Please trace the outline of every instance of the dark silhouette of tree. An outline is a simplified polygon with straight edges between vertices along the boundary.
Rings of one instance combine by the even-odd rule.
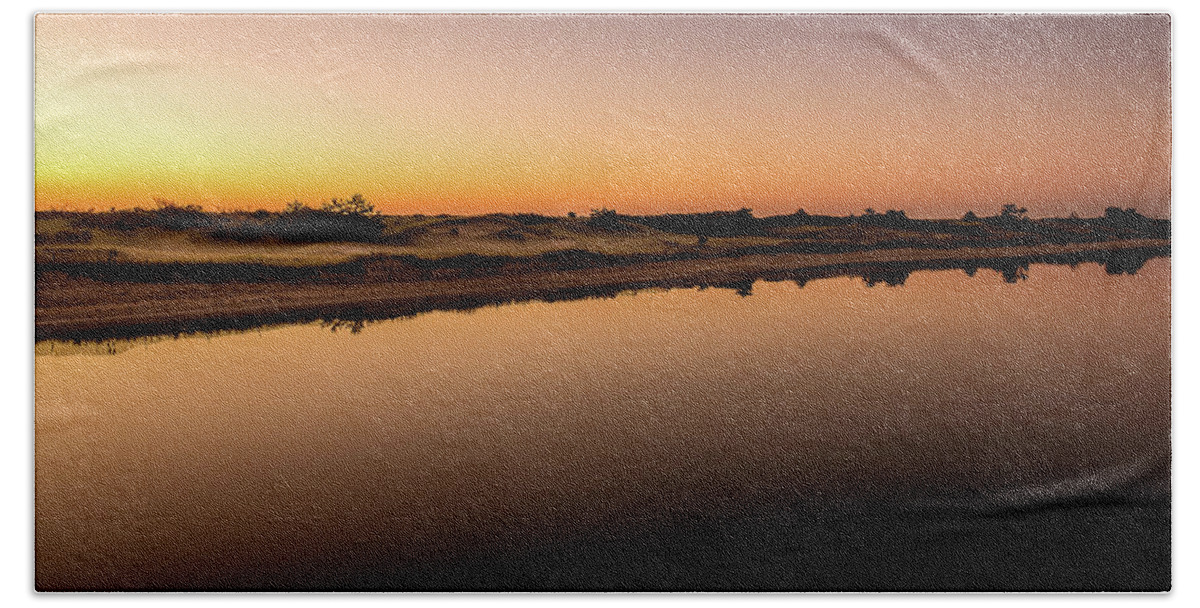
[[[605,207],[600,209],[592,209],[589,218],[586,223],[592,227],[610,231],[628,231],[629,227],[620,220],[616,211]]]
[[[159,198],[154,199],[158,211],[171,213],[174,212],[202,213],[204,208],[200,205],[191,204],[182,206],[171,200]]]
[[[384,223],[373,205],[360,194],[356,194],[349,199],[334,198],[319,209],[314,209],[296,200],[286,205],[283,214],[254,213],[242,218],[232,218],[214,229],[212,235],[216,238],[247,242],[262,241],[292,243],[338,242],[378,242],[383,240]]]
[[[518,213],[511,216],[515,221],[527,226],[535,226],[555,223],[557,220],[554,218],[534,213]]]
[[[977,215],[972,211],[968,210],[961,220],[971,222],[975,222],[979,219]]]
[[[1103,219],[1105,222],[1114,226],[1126,228],[1141,228],[1147,223],[1147,219],[1132,207],[1123,209],[1115,206],[1110,206],[1105,209]]]
[[[754,217],[750,208],[743,207],[731,215],[728,222],[729,232],[736,234],[759,234],[758,223]]]
[[[903,226],[909,223],[905,210],[893,210],[889,209],[882,217],[882,224],[896,227],[894,226]]]
[[[1009,203],[1002,206],[999,213],[995,216],[987,218],[985,222],[993,225],[1002,227],[1009,230],[1020,231],[1029,227],[1029,221],[1027,215],[1028,209]]]
[[[356,215],[369,217],[379,215],[373,204],[366,201],[363,195],[355,193],[349,200],[334,198],[329,202],[322,206],[321,210],[327,212],[342,215]]]
[[[203,206],[192,204],[181,206],[174,201],[159,198],[155,198],[156,210],[151,213],[149,220],[149,225],[159,228],[171,230],[191,230],[208,228],[212,223],[212,218],[203,212]]]
[[[999,217],[1010,220],[1023,220],[1027,219],[1027,209],[1023,207],[1018,207],[1017,205],[1009,203],[1002,206]]]
[[[882,226],[899,227],[906,226],[909,222],[906,213],[902,210],[889,209],[886,213],[880,214],[872,208],[867,208],[864,214],[857,221],[862,224],[876,226]]]
[[[319,208],[326,213],[336,213],[341,216],[363,216],[370,217],[379,215],[379,212],[374,209],[374,205],[370,203],[360,194],[355,194],[348,199],[333,198]]]

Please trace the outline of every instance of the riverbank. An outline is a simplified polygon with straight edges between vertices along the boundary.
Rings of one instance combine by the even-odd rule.
[[[467,308],[489,303],[568,297],[573,293],[656,287],[711,286],[735,285],[774,274],[802,273],[805,279],[844,273],[847,267],[862,271],[865,278],[874,266],[886,275],[887,267],[928,264],[960,268],[1001,267],[1006,259],[1011,265],[1059,256],[1092,256],[1083,261],[1103,262],[1109,256],[1146,250],[1169,254],[1169,239],[1131,239],[1114,241],[986,247],[876,249],[838,253],[779,253],[619,264],[512,266],[488,269],[472,268],[470,272],[372,273],[370,264],[360,277],[336,275],[335,280],[267,281],[197,280],[182,276],[169,281],[112,280],[39,267],[36,289],[35,332],[37,339],[72,338],[107,330],[165,327],[170,331],[196,331],[212,320],[248,319],[251,323],[297,315],[326,315],[352,307],[371,317],[371,310],[395,312]],[[373,262],[386,269],[387,258]]]

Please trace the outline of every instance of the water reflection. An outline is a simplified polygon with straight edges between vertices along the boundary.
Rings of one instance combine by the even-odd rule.
[[[471,314],[434,312],[352,333],[355,326],[311,324],[185,340],[146,340],[114,357],[39,357],[35,368],[37,575],[41,588],[268,589],[1162,589],[1170,577],[1170,260],[1150,259],[1131,277],[1097,267],[1031,263],[1025,280],[1012,284],[965,272],[991,262],[904,274],[903,288],[867,287],[878,268],[818,276],[780,273],[728,289],[675,289],[477,309]]]

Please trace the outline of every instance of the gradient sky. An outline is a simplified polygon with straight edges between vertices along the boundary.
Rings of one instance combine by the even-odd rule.
[[[752,207],[758,215],[796,211],[843,214],[869,207],[905,209],[915,217],[957,216],[969,209],[990,213],[1006,202],[1021,203],[1035,215],[1096,215],[1113,203],[1164,218],[1170,214],[1170,18],[1156,15],[42,15],[35,19],[35,192],[37,209],[152,206],[157,197],[214,209],[279,208],[295,198],[310,204],[359,192],[387,213],[584,212],[601,205],[635,214]]]

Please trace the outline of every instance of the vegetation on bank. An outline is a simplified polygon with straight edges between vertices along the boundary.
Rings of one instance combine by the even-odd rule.
[[[1170,239],[1170,221],[1144,217],[1132,208],[1109,207],[1099,218],[1030,218],[1026,209],[1007,204],[992,216],[979,216],[970,211],[963,218],[931,220],[909,218],[901,209],[840,216],[810,214],[802,210],[786,215],[756,217],[750,209],[685,214],[629,215],[608,209],[593,210],[590,215],[560,217],[528,213],[470,216],[382,215],[359,194],[314,208],[295,202],[281,212],[256,211],[208,212],[197,206],[158,201],[157,208],[98,212],[36,212],[35,231],[38,267],[68,264],[247,263],[287,266],[318,266],[389,257],[441,261],[457,267],[464,260],[574,256],[595,263],[597,256],[634,259],[716,257],[754,253],[830,253],[898,247],[952,248],[1087,242],[1136,239]]]
[[[992,216],[937,220],[914,220],[899,210],[838,217],[804,213],[758,217],[749,210],[637,216],[601,208],[584,217],[525,214],[394,216],[380,214],[360,195],[312,208],[296,203],[281,212],[212,212],[162,201],[156,209],[100,212],[40,212],[36,213],[35,289],[39,336],[157,324],[156,318],[176,329],[233,317],[288,318],[300,313],[352,318],[346,310],[403,300],[408,307],[468,307],[515,298],[560,298],[618,289],[676,285],[726,286],[748,296],[758,276],[804,281],[853,268],[869,284],[902,285],[913,268],[996,268],[1008,282],[1019,280],[1030,261],[1060,263],[1099,262],[1111,273],[1134,273],[1151,257],[1169,254],[1170,221],[1145,218],[1132,209],[1111,208],[1098,218],[1029,218],[1026,210],[1008,205]]]
[[[628,290],[684,288],[729,289],[744,297],[752,295],[757,281],[790,281],[803,288],[811,281],[834,277],[859,277],[868,287],[904,285],[911,273],[927,270],[959,270],[972,277],[984,269],[998,273],[1004,282],[1014,283],[1027,278],[1031,264],[1100,264],[1108,275],[1137,274],[1151,258],[1169,255],[1169,246],[1143,246],[1128,242],[1007,248],[999,250],[889,251],[862,252],[796,264],[796,256],[764,256],[707,260],[703,262],[625,267],[614,273],[601,268],[610,258],[572,259],[568,256],[545,256],[544,264],[583,263],[582,273],[554,272],[516,278],[504,275],[507,269],[486,266],[450,268],[433,260],[413,260],[408,280],[463,278],[463,273],[486,272],[486,280],[468,282],[446,281],[414,284],[411,289],[398,289],[394,279],[382,284],[358,277],[350,282],[318,276],[330,267],[259,268],[228,264],[211,264],[183,274],[185,280],[158,271],[170,271],[170,266],[124,265],[127,271],[147,273],[137,277],[103,276],[71,276],[54,271],[38,277],[36,339],[54,338],[79,341],[229,330],[243,330],[274,324],[320,321],[327,327],[357,333],[370,321],[414,315],[434,310],[463,310],[529,300],[554,301],[613,296]],[[207,271],[219,271],[238,275],[216,276]]]

